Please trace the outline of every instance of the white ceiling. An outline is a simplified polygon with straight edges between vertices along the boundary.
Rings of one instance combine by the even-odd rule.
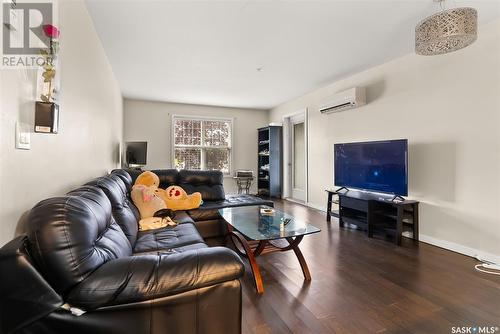
[[[395,1],[214,1],[149,1],[87,0],[87,5],[121,88],[124,97],[151,100],[236,107],[268,109],[335,80],[414,51],[414,26],[428,15],[438,11],[439,5],[431,0]],[[480,24],[500,17],[500,2],[496,0],[448,1],[445,6],[471,6],[478,9]]]

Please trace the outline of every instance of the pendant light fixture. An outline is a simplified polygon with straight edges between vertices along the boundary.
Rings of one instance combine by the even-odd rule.
[[[420,55],[436,55],[448,53],[464,48],[473,43],[477,38],[477,13],[476,9],[468,7],[455,8],[444,10],[429,17],[418,24],[415,30],[415,52]],[[444,0],[433,0],[436,2],[440,2],[442,9]]]

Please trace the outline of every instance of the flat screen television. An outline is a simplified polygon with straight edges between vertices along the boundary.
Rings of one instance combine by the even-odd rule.
[[[147,163],[147,142],[126,142],[126,157],[127,165],[131,167],[138,166],[145,166]]]
[[[405,139],[395,140],[334,144],[334,182],[335,186],[379,192],[402,196],[408,196],[408,141]]]

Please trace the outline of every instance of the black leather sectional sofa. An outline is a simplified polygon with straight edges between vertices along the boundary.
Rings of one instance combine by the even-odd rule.
[[[218,239],[226,233],[226,225],[218,213],[218,209],[226,207],[232,207],[254,205],[266,205],[273,206],[273,202],[249,195],[237,194],[239,195],[225,195],[223,184],[223,174],[218,171],[202,171],[167,169],[161,170],[150,170],[160,178],[160,188],[165,189],[172,185],[180,185],[188,194],[199,191],[202,195],[203,203],[199,209],[186,211],[186,213],[193,221],[198,231],[205,240]],[[130,169],[125,171],[131,176],[133,184],[142,171]],[[112,172],[122,174],[123,170],[116,170]]]
[[[29,213],[25,232],[0,249],[0,333],[192,333],[241,333],[241,288],[239,280],[245,269],[238,256],[226,247],[207,247],[206,239],[222,237],[225,230],[224,222],[216,211],[222,207],[273,203],[249,195],[225,196],[222,185],[223,177],[220,172],[163,170],[154,171],[160,178],[162,188],[174,184],[180,185],[189,193],[196,191],[202,192],[203,206],[195,210],[177,212],[175,218],[180,223],[176,227],[142,232],[138,231],[138,211],[130,200],[130,189],[139,172],[115,169],[111,174],[96,179],[66,195],[41,201]]]

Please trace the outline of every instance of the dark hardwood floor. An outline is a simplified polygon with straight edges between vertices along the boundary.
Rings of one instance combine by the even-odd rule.
[[[367,238],[364,232],[345,228],[339,229],[337,219],[327,224],[324,213],[296,204],[285,201],[276,201],[276,207],[295,216],[306,220],[322,229],[321,233],[305,237],[300,246],[311,271],[312,279],[310,283],[305,282],[298,262],[293,252],[276,253],[257,258],[262,274],[265,292],[260,297],[254,290],[249,266],[243,280],[243,333],[451,333],[452,326],[500,326],[500,277],[474,271],[475,260],[465,256],[423,243],[419,243],[404,238],[402,247],[398,247],[385,240]]]

